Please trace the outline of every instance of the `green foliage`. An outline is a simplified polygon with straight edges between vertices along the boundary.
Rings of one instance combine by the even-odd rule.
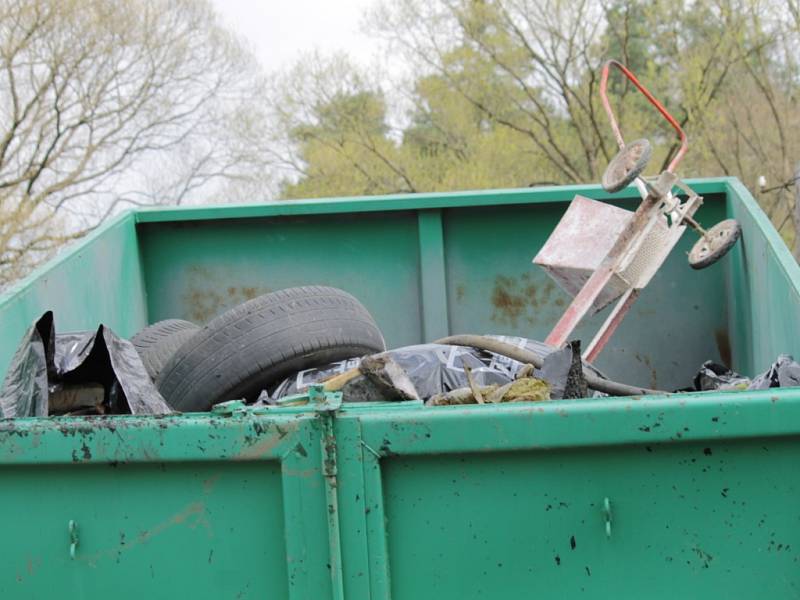
[[[367,20],[371,29],[411,73],[403,83],[392,88],[386,76],[369,81],[360,69],[339,57],[334,66],[323,61],[297,68],[294,78],[316,84],[310,105],[285,131],[298,168],[282,190],[286,198],[522,186],[596,181],[617,149],[599,97],[600,68],[608,57],[627,64],[678,120],[691,137],[690,153],[679,169],[682,176],[737,175],[757,193],[756,180],[763,175],[772,186],[791,180],[800,151],[797,135],[800,82],[800,12],[791,4],[761,0],[674,1],[612,0],[517,0],[402,0],[377,6]],[[679,148],[674,132],[636,89],[613,70],[609,86],[610,98],[626,140],[647,137],[656,146],[649,174],[663,170]],[[759,200],[787,237],[794,237],[793,198],[787,186],[761,196]]]

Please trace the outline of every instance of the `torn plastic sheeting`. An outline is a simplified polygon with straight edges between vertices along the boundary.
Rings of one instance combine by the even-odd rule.
[[[476,385],[481,386],[497,385],[502,386],[515,380],[517,374],[524,364],[504,356],[467,347],[435,344],[420,344],[391,350],[384,352],[405,371],[422,399],[470,386],[463,366],[470,369]],[[361,358],[355,358],[333,363],[324,367],[307,369],[283,381],[272,391],[271,398],[278,399],[301,392],[312,384],[321,382],[359,366]],[[496,339],[545,356],[558,352],[564,355],[560,361],[554,361],[546,378],[554,390],[553,398],[561,398],[567,386],[567,379],[572,361],[572,351],[568,348],[558,351],[540,342],[519,337],[489,336]],[[570,354],[563,354],[565,350]]]
[[[755,390],[779,387],[795,387],[800,386],[800,365],[790,355],[780,354],[768,370],[752,379],[743,376],[722,365],[709,361],[705,362],[695,377],[693,383],[693,390],[700,391],[739,390]]]
[[[749,378],[744,377],[732,371],[726,367],[712,361],[706,361],[696,375],[693,381],[694,389],[699,391],[718,390],[740,390],[747,389],[751,382]]]
[[[48,311],[26,333],[10,365],[0,395],[0,417],[49,416],[49,395],[65,386],[75,387],[85,384],[101,384],[105,390],[104,410],[106,414],[168,414],[174,412],[166,403],[150,379],[136,350],[130,342],[119,337],[111,330],[101,324],[95,332],[56,334],[52,312]]]
[[[8,369],[2,390],[0,392],[0,417],[29,416],[47,415],[47,402],[49,394],[47,360],[45,349],[45,341],[38,327],[44,318],[29,328],[16,352]]]
[[[789,355],[781,354],[766,372],[754,378],[748,389],[754,390],[778,387],[793,387],[800,386],[800,365]]]

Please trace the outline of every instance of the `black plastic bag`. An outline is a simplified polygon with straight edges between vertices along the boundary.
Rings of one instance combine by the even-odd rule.
[[[113,331],[102,325],[94,332],[56,334],[52,312],[47,311],[26,333],[9,367],[0,395],[0,416],[6,418],[15,417],[48,416],[50,396],[64,389],[78,389],[82,386],[101,385],[104,391],[102,402],[102,414],[168,414],[174,412],[167,404],[152,382],[136,350],[130,342],[117,336]]]

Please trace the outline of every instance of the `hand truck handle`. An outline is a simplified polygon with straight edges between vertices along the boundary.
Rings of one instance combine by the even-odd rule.
[[[617,142],[621,149],[626,147],[615,116],[609,102],[607,94],[607,87],[609,72],[612,65],[617,67],[666,119],[678,134],[681,144],[680,148],[666,170],[672,174],[688,149],[688,142],[686,134],[678,123],[659,101],[640,83],[633,73],[617,60],[608,60],[602,67],[600,86],[600,93],[603,105],[608,117]]]

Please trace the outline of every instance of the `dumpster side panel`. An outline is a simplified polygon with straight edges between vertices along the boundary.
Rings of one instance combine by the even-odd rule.
[[[318,421],[312,416],[252,416],[221,417],[199,415],[158,418],[135,417],[20,419],[0,422],[0,476],[4,491],[0,498],[0,513],[6,516],[0,548],[0,596],[7,598],[51,598],[55,586],[64,597],[99,598],[323,598],[331,596],[332,566],[339,556],[331,557],[322,469],[322,437]]]
[[[141,214],[139,227],[151,320],[178,317],[203,323],[230,307],[262,293],[295,285],[326,284],[343,288],[358,297],[376,317],[390,347],[430,341],[453,332],[497,333],[544,339],[570,300],[532,259],[566,209],[573,187],[473,194],[434,194],[382,199],[305,203]],[[649,387],[671,389],[687,385],[704,359],[730,361],[724,262],[698,273],[689,269],[684,255],[695,239],[689,232],[639,301],[597,364],[611,376]],[[704,182],[695,186],[708,197],[698,217],[710,223],[726,214],[724,183]],[[586,322],[575,334],[587,343],[608,313],[609,308]],[[607,200],[609,196],[594,186],[579,186],[574,191]],[[172,217],[182,214],[199,219],[173,222]],[[633,198],[614,202],[632,209]],[[655,346],[649,342],[655,337],[664,341]]]
[[[800,268],[770,221],[744,186],[734,178],[728,182],[730,215],[739,220],[742,227],[742,241],[733,248],[729,270],[730,285],[731,329],[733,333],[734,365],[743,372],[751,375],[765,370],[780,353],[792,354],[796,358],[800,358],[800,338],[797,334],[800,323]]]
[[[560,597],[650,597],[790,597],[800,584],[794,565],[800,558],[800,520],[794,499],[800,487],[796,458],[800,445],[800,393],[781,389],[780,393],[710,394],[658,399],[556,402],[538,407],[444,408],[422,413],[415,411],[359,415],[363,437],[367,533],[374,558],[369,562],[373,597],[411,598]]]
[[[388,459],[383,471],[392,598],[399,600],[425,597],[475,599],[501,595],[505,598],[555,597],[566,598],[782,598],[794,596],[800,577],[794,575],[798,552],[797,511],[788,499],[796,495],[800,481],[793,467],[800,441],[694,444],[546,452],[521,452],[501,458],[471,455]],[[604,499],[610,500],[610,538],[605,533]],[[758,453],[770,453],[767,464]]]
[[[25,469],[0,468],[0,475],[7,490],[0,501],[3,514],[16,514],[4,527],[6,541],[14,540],[13,547],[5,548],[0,590],[4,598],[50,598],[53,580],[60,582],[59,588],[64,597],[123,598],[127,599],[178,597],[211,598],[263,598],[273,594],[286,598],[288,591],[286,569],[280,464],[276,462],[228,464],[211,462],[179,464],[143,464],[80,466],[36,466]],[[74,560],[70,555],[69,521],[75,522],[77,543]]]
[[[76,245],[72,250],[38,270],[0,296],[0,373],[4,373],[25,331],[44,311],[54,310],[57,331],[95,329],[102,322],[122,336],[130,336],[147,323],[144,286],[133,212],[117,218]]]
[[[421,334],[420,273],[417,217],[412,211],[361,215],[315,215],[266,219],[230,220],[175,224],[143,224],[139,226],[144,259],[150,319],[183,318],[202,324],[225,310],[255,296],[289,287],[304,285],[330,285],[342,288],[357,297],[379,321],[389,345],[403,345],[417,342]]]

